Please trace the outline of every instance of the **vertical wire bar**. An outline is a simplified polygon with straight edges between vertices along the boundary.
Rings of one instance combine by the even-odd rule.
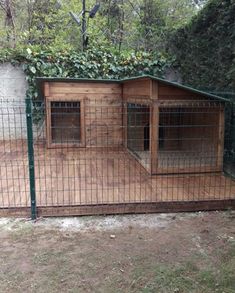
[[[33,136],[32,115],[32,109],[31,100],[27,98],[26,101],[26,113],[27,129],[27,133],[28,153],[29,171],[30,187],[31,207],[31,217],[33,220],[37,218],[36,211],[36,200],[35,181],[35,174],[34,159],[34,155]]]

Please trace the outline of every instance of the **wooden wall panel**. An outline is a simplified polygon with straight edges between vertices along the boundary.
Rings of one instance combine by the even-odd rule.
[[[149,99],[151,95],[151,86],[152,82],[151,79],[142,78],[144,79],[133,80],[124,82],[123,85],[123,94],[124,98],[132,97],[136,98],[140,97],[141,98],[145,97]]]
[[[84,103],[85,145],[87,147],[116,147],[123,144],[122,108],[122,85],[115,83],[94,83],[50,82],[49,87],[50,97],[54,100],[62,101],[77,100],[83,99]],[[48,137],[47,140],[51,140]]]
[[[202,95],[194,93],[188,90],[182,89],[176,87],[171,85],[167,85],[159,82],[158,87],[159,99],[162,100],[188,100],[192,99],[201,100],[207,99]]]
[[[121,94],[122,92],[122,88],[120,84],[116,83],[90,83],[84,82],[80,83],[74,82],[75,83],[70,82],[66,83],[62,82],[51,82],[50,85],[50,95],[59,94]]]
[[[96,99],[95,94],[94,97],[90,97],[86,98],[85,106],[85,110],[86,140],[86,146],[91,147],[112,147],[121,146],[123,143],[123,136],[122,113],[122,100],[120,95],[107,95],[102,98]]]

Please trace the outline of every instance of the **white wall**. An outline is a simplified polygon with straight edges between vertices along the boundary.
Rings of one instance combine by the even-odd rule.
[[[23,71],[20,67],[15,67],[8,63],[0,64],[0,139],[15,139],[26,138],[26,126],[25,103],[25,98],[27,87],[26,77]]]

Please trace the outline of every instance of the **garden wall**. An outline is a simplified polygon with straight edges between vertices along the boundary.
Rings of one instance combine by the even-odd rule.
[[[12,66],[10,63],[4,63],[0,65],[0,101],[1,105],[0,109],[2,118],[0,121],[0,139],[5,139],[16,138],[14,139],[26,138],[26,130],[25,103],[25,99],[27,87],[28,87],[25,74],[21,68]]]

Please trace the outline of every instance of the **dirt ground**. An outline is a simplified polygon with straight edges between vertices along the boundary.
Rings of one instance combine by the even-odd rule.
[[[202,293],[213,292],[235,293],[235,211],[230,211],[222,212],[190,213],[93,217],[40,219],[34,223],[25,219],[0,219],[0,292],[101,292],[195,292]]]

